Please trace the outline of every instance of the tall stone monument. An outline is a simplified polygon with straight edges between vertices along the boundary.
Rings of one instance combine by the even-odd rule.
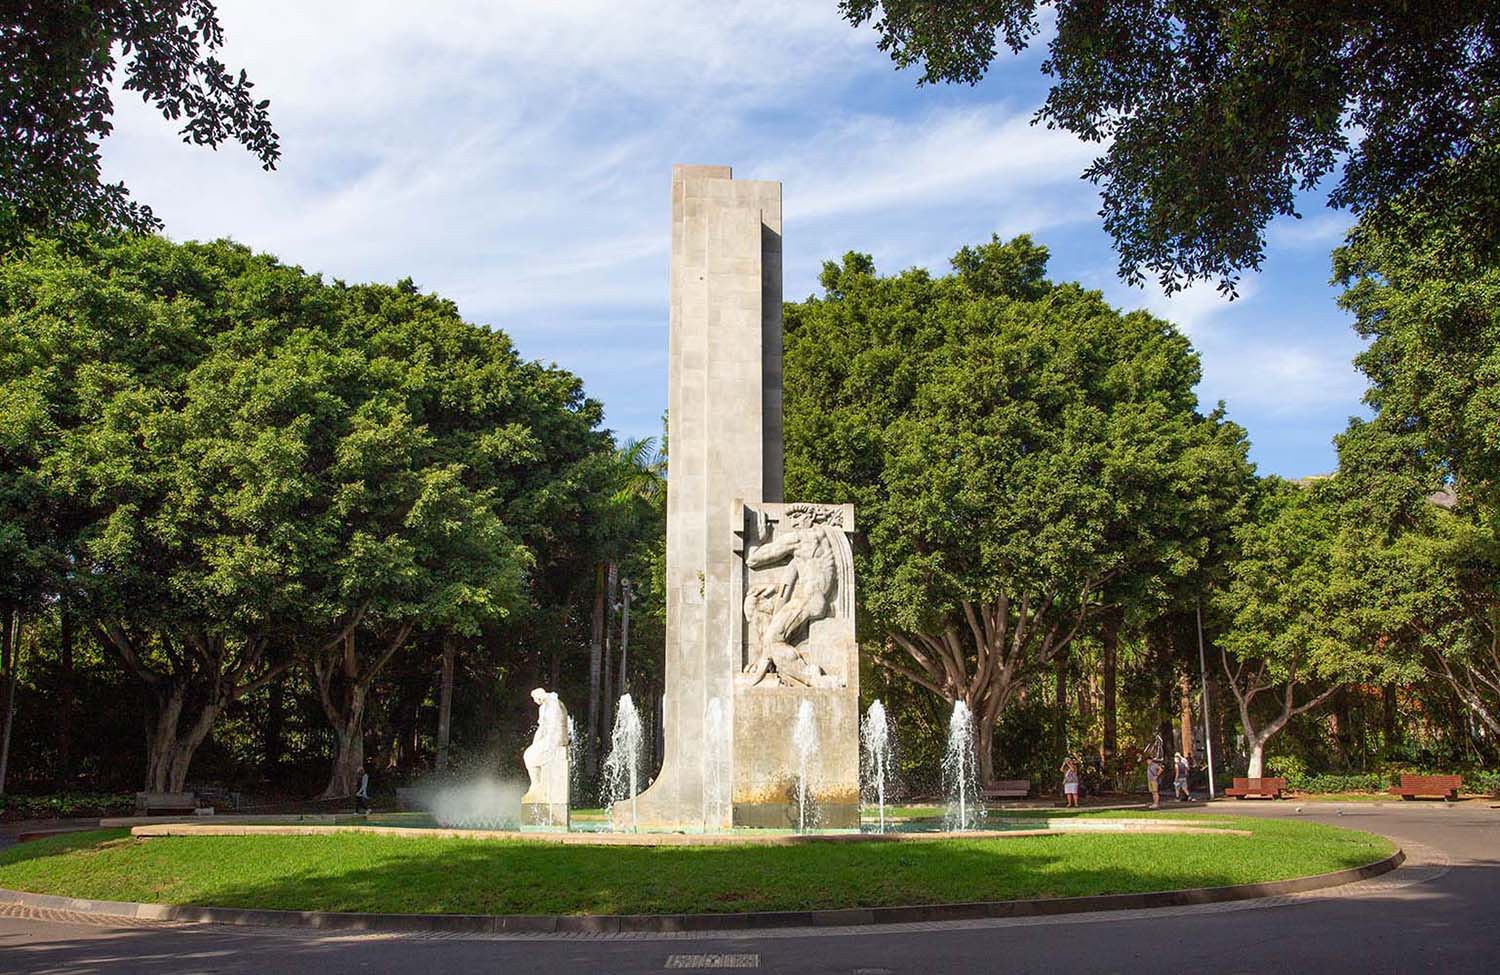
[[[670,300],[667,622],[663,768],[636,804],[641,825],[685,830],[797,825],[799,777],[821,827],[858,826],[858,671],[854,624],[854,585],[849,538],[854,529],[852,506],[783,503],[781,189],[776,182],[734,180],[728,167],[678,165],[673,168]]]

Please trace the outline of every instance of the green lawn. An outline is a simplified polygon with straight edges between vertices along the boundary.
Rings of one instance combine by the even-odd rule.
[[[912,904],[1143,891],[1281,879],[1363,865],[1391,852],[1391,844],[1377,836],[1310,823],[1225,817],[1214,822],[1252,831],[1253,835],[1098,834],[896,843],[806,845],[790,847],[587,847],[508,841],[365,835],[131,838],[121,829],[74,834],[25,843],[0,852],[0,887],[100,899],[241,907],[413,913],[658,913],[754,911]]]

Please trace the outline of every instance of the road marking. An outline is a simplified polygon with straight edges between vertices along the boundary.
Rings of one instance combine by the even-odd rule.
[[[759,967],[759,954],[674,954],[667,957],[664,969],[754,969]]]

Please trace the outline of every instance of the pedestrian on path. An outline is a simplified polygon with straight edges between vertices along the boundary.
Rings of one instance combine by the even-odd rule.
[[[1063,773],[1064,793],[1067,807],[1074,808],[1078,807],[1079,777],[1077,768],[1072,757],[1067,757],[1061,767]]]
[[[1174,756],[1174,795],[1178,800],[1188,802],[1192,801],[1189,785],[1190,764],[1188,758],[1178,751]]]
[[[356,814],[367,814],[369,810],[369,796],[368,792],[369,776],[367,769],[362,768],[358,788],[354,794]]]
[[[1162,763],[1154,757],[1147,762],[1147,775],[1148,787],[1152,797],[1151,809],[1160,809],[1160,780],[1164,769]]]

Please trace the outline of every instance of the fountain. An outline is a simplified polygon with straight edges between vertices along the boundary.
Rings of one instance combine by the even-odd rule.
[[[813,706],[810,700],[804,699],[800,702],[792,732],[792,745],[798,759],[797,796],[798,810],[798,832],[805,832],[807,828],[809,779],[808,772],[809,761],[818,750],[818,737]]]
[[[976,829],[984,812],[978,793],[977,757],[975,749],[972,714],[966,703],[959,699],[954,704],[943,762],[943,777],[948,799],[944,825],[950,832]]]
[[[891,751],[890,732],[885,710],[881,701],[876,699],[870,706],[861,724],[860,735],[865,759],[864,766],[864,788],[875,800],[878,811],[878,833],[886,832],[885,805],[887,784],[890,777],[890,761]]]
[[[609,810],[628,799],[630,803],[629,829],[633,832],[638,831],[638,818],[636,809],[643,742],[643,734],[640,715],[629,693],[620,696],[611,735],[610,750],[604,765],[604,807]]]

